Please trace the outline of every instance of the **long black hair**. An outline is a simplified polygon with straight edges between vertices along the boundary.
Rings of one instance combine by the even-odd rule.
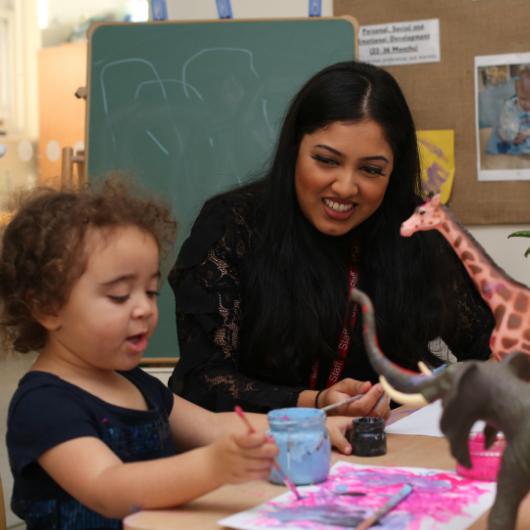
[[[423,257],[429,256],[429,263],[441,257],[433,255],[441,245],[429,244],[435,234],[421,234],[409,239],[400,238],[399,227],[420,202],[420,166],[414,122],[409,108],[398,84],[388,72],[372,65],[352,61],[335,64],[320,71],[305,84],[294,98],[286,114],[270,169],[263,179],[244,188],[240,192],[254,191],[258,199],[254,209],[255,245],[242,275],[242,310],[241,341],[242,363],[247,374],[263,377],[265,373],[279,383],[306,385],[310,368],[316,358],[332,360],[337,354],[338,338],[349,307],[347,277],[354,241],[360,245],[360,285],[373,299],[377,314],[379,335],[386,352],[395,359],[406,353],[406,359],[417,357],[434,331],[427,326],[418,324],[441,308],[433,280],[434,270],[425,270]],[[334,122],[356,123],[368,119],[381,125],[394,156],[394,166],[382,205],[372,216],[346,235],[335,237],[322,234],[308,222],[299,208],[294,185],[295,166],[302,137]]]

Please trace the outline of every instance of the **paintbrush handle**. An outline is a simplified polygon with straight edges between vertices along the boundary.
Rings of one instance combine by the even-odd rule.
[[[410,484],[405,484],[401,490],[389,499],[386,503],[365,519],[354,529],[356,530],[367,530],[394,508],[412,492],[413,486]]]
[[[348,404],[358,400],[362,398],[365,394],[357,394],[359,395],[352,396],[339,402],[331,404],[321,408],[320,410],[321,410],[327,413],[328,412],[337,408]]]
[[[284,483],[295,496],[297,500],[301,500],[302,498],[296,487],[288,477],[286,474],[277,462],[278,461],[274,461],[273,466],[278,473],[281,479]]]
[[[247,427],[249,433],[254,433],[256,432],[254,428],[248,419],[243,410],[239,405],[236,405],[234,409],[235,413],[240,417]]]
[[[303,499],[296,487],[292,482],[287,476],[275,459],[273,462],[273,466],[280,476],[281,479],[288,488],[295,496],[299,500]],[[249,433],[254,433],[256,432],[254,428],[248,419],[243,410],[239,405],[236,405],[234,410],[236,414],[240,417],[247,427]]]

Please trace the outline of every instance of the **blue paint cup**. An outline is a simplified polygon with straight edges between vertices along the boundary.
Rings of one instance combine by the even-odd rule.
[[[326,415],[324,411],[312,408],[286,408],[273,410],[268,413],[268,420],[270,428],[270,433],[274,438],[279,450],[278,463],[291,481],[296,485],[303,485],[319,483],[325,481],[329,474],[331,455],[331,447],[325,423]],[[277,484],[283,483],[279,474],[273,469],[269,477],[270,481]]]

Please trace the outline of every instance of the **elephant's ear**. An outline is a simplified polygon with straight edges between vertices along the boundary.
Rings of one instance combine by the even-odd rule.
[[[528,354],[520,352],[516,352],[509,355],[502,360],[501,363],[505,364],[515,376],[524,381],[530,381],[530,357]]]

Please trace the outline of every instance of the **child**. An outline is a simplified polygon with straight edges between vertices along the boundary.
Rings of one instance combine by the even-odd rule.
[[[157,322],[157,291],[160,280],[159,261],[173,240],[175,224],[167,208],[152,200],[133,196],[122,183],[110,181],[99,191],[84,190],[77,192],[38,190],[25,200],[4,232],[0,261],[0,299],[2,303],[2,327],[17,351],[39,351],[32,369],[21,380],[9,407],[7,442],[14,483],[12,508],[26,523],[28,529],[80,529],[121,528],[120,519],[132,511],[175,506],[195,498],[224,484],[267,478],[277,449],[264,432],[267,427],[265,415],[248,414],[258,433],[250,434],[235,413],[211,413],[171,393],[163,384],[137,367]],[[330,431],[332,442],[346,452],[351,451],[344,436],[349,418],[334,418]]]
[[[519,68],[519,75],[515,82],[516,94],[505,102],[502,109],[499,120],[498,135],[502,141],[499,145],[499,152],[504,152],[508,154],[530,154],[530,65],[524,65]]]

